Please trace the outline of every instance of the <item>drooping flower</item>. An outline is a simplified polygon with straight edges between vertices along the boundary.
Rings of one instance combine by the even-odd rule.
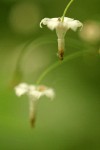
[[[36,101],[37,101],[41,98],[39,97],[46,96],[51,99],[53,99],[55,94],[53,89],[51,88],[49,88],[43,85],[35,86],[37,85],[29,85],[25,83],[21,83],[15,87],[15,92],[18,97],[19,97],[25,94],[28,96],[29,100],[29,115],[31,126],[33,127],[35,123],[36,111],[36,106],[35,108]]]
[[[64,51],[65,43],[64,39],[66,32],[70,29],[72,29],[74,31],[78,30],[76,29],[82,27],[83,25],[80,21],[72,19],[73,18],[64,17],[63,21],[62,22],[62,18],[53,18],[49,19],[51,18],[46,18],[42,19],[40,23],[40,27],[42,28],[42,24],[47,26],[50,30],[54,30],[55,28],[58,39],[58,56],[60,60],[63,60]]]

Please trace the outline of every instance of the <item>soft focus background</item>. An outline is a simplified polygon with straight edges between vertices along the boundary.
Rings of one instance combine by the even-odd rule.
[[[61,65],[47,75],[41,83],[53,88],[57,94],[53,102],[45,97],[41,98],[38,108],[37,119],[35,128],[31,129],[29,122],[28,115],[29,104],[26,96],[19,98],[15,95],[13,88],[14,84],[20,82],[26,82],[32,84],[34,84],[42,72],[52,64],[58,60],[56,53],[57,53],[57,41],[56,34],[45,27],[42,29],[39,28],[39,23],[43,17],[47,17],[52,18],[61,16],[66,5],[70,1],[60,0],[62,1],[54,0],[0,0],[0,150],[100,150],[100,55],[100,0],[88,0],[84,1],[80,0],[75,0],[67,13],[68,17],[77,19],[84,23],[84,27],[81,33],[69,30],[66,36],[66,47],[65,56],[80,51],[89,49],[91,52],[74,59]],[[16,76],[16,65],[21,52],[20,71]],[[30,43],[25,47],[26,42]]]

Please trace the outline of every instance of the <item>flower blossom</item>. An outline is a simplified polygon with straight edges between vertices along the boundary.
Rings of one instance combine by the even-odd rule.
[[[39,97],[46,96],[51,99],[53,99],[55,94],[54,95],[54,90],[51,88],[49,88],[43,85],[35,86],[37,85],[29,85],[25,83],[21,83],[15,87],[15,92],[18,97],[19,97],[25,94],[28,96],[29,100],[29,115],[30,121],[32,128],[34,125],[35,121],[36,109],[35,111],[36,107],[35,109],[36,100],[37,101],[41,98]]]
[[[62,18],[53,18],[49,19],[51,18],[46,18],[42,19],[40,23],[40,27],[42,28],[42,24],[47,26],[50,30],[54,30],[55,28],[58,39],[58,56],[60,60],[63,60],[64,51],[65,43],[64,39],[66,32],[70,29],[72,29],[74,31],[78,30],[76,29],[82,27],[83,25],[80,21],[72,19],[73,18],[64,17],[64,19],[62,22]]]

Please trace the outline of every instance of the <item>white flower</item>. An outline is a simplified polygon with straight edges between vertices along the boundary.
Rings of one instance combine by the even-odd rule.
[[[25,83],[21,83],[15,87],[15,92],[17,96],[20,96],[25,94],[29,96],[33,97],[33,100],[37,100],[42,96],[47,96],[49,98],[53,99],[54,95],[54,92],[52,88],[49,88],[43,85],[37,86],[33,85],[29,85]]]
[[[82,27],[83,25],[80,21],[72,19],[73,18],[64,17],[64,19],[63,23],[61,18],[55,18],[49,19],[51,18],[46,18],[42,19],[40,23],[40,27],[42,28],[42,24],[47,26],[50,30],[54,30],[55,29],[57,34],[58,40],[58,55],[61,60],[63,59],[64,49],[64,39],[66,32],[70,29],[72,29],[74,31],[78,30],[76,29]]]
[[[49,98],[53,99],[55,94],[53,89],[51,88],[49,88],[43,85],[38,86],[34,85],[29,85],[25,83],[21,83],[14,88],[15,90],[16,95],[20,97],[21,96],[25,94],[28,96],[29,100],[29,116],[32,127],[34,126],[35,120],[35,116],[36,112],[35,107],[35,103],[39,98],[43,96],[47,96]]]

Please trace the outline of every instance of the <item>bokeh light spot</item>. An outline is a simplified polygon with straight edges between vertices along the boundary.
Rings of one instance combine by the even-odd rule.
[[[98,22],[92,20],[84,22],[84,25],[82,31],[80,32],[80,36],[83,40],[88,42],[91,43],[98,43],[96,42],[100,41],[100,24]]]
[[[39,25],[40,18],[41,16],[41,12],[39,7],[37,6],[32,2],[20,2],[16,4],[12,7],[12,8],[9,15],[9,22],[11,27],[16,33],[25,34],[31,34],[38,29]]]

